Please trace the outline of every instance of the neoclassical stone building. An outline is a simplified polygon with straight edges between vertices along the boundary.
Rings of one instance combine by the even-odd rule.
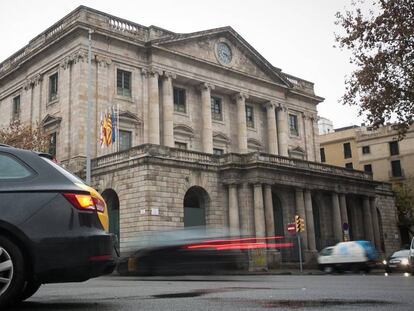
[[[70,170],[81,173],[85,163],[85,136],[92,135],[92,184],[104,194],[110,207],[111,230],[119,233],[121,250],[127,252],[131,239],[144,231],[195,225],[225,226],[257,236],[286,235],[286,226],[298,214],[306,220],[306,230],[303,236],[304,249],[310,253],[344,238],[343,223],[349,223],[351,239],[371,239],[379,249],[388,253],[399,247],[400,241],[396,224],[396,211],[389,185],[374,181],[369,173],[321,164],[317,138],[316,105],[324,99],[315,95],[312,83],[287,74],[267,61],[232,28],[226,27],[186,34],[175,33],[155,26],[147,27],[82,6],[30,41],[28,45],[0,64],[0,126],[7,126],[11,119],[19,118],[22,122],[39,123],[51,135],[52,149],[58,160]],[[119,106],[119,147],[101,148],[98,143],[101,113],[113,106]],[[93,123],[86,123],[88,67],[87,56],[89,30],[92,30],[92,71]]]

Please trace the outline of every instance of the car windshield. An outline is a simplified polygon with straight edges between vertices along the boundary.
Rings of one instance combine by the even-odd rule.
[[[321,251],[321,255],[324,256],[328,256],[332,254],[333,250],[333,248],[331,247],[327,248],[326,248]]]
[[[394,253],[393,253],[391,257],[395,258],[398,257],[408,257],[409,255],[409,250],[402,250],[398,251]]]
[[[56,169],[67,178],[74,183],[79,183],[84,184],[84,181],[78,177],[74,175],[68,171],[58,164],[52,161],[52,160],[45,157],[41,157],[45,162],[52,166]]]

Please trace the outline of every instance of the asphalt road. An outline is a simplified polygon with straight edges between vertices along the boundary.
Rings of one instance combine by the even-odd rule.
[[[190,310],[266,310],[270,309],[285,310],[403,310],[414,310],[414,277],[407,277],[400,274],[388,276],[380,275],[354,275],[260,275],[238,276],[211,276],[159,277],[143,278],[107,276],[81,283],[44,285],[32,298],[12,309],[16,311],[23,310],[45,310],[49,311],[72,310],[78,311],[89,310]]]

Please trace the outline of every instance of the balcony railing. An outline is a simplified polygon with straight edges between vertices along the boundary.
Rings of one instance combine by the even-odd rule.
[[[198,164],[214,166],[220,169],[230,165],[242,166],[241,165],[257,164],[268,165],[276,167],[283,167],[293,169],[299,169],[321,174],[327,174],[367,180],[372,180],[372,174],[366,172],[348,169],[324,164],[263,153],[253,152],[255,153],[241,154],[231,153],[220,155],[214,155],[193,151],[148,144],[137,146],[125,151],[110,154],[96,158],[92,160],[92,169],[97,169],[148,156],[162,159]]]

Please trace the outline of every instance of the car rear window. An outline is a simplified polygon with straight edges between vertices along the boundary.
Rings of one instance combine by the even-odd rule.
[[[43,157],[41,157],[45,162],[52,166],[67,178],[74,183],[80,183],[84,184],[84,181],[75,175],[71,173],[58,164],[47,158]]]
[[[5,154],[0,154],[0,179],[19,179],[28,177],[32,175],[31,171],[16,159],[12,157]]]

